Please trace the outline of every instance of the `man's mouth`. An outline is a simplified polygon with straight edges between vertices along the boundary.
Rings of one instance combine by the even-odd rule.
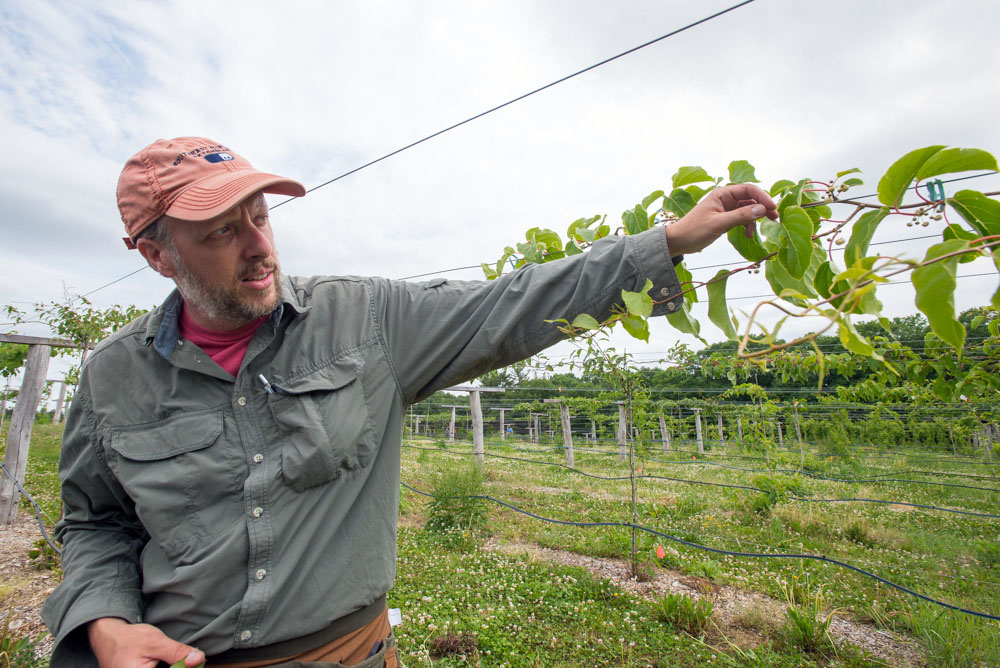
[[[273,269],[264,268],[259,270],[254,273],[244,277],[241,282],[248,287],[256,289],[265,289],[271,286],[273,282]]]

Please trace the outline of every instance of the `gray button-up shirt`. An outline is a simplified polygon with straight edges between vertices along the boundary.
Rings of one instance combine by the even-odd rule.
[[[179,293],[103,342],[88,359],[67,421],[60,466],[65,514],[56,531],[64,546],[64,580],[43,606],[43,617],[57,639],[52,665],[94,665],[82,626],[97,618],[111,616],[154,624],[169,636],[213,654],[234,648],[259,647],[309,634],[385,595],[394,580],[401,433],[406,407],[440,389],[532,355],[562,337],[547,319],[572,318],[584,311],[602,320],[624,290],[639,290],[649,277],[655,295],[680,293],[662,228],[635,236],[600,241],[586,254],[521,269],[492,282],[432,281],[420,284],[359,277],[284,278],[282,306],[257,330],[235,379],[178,333]]]

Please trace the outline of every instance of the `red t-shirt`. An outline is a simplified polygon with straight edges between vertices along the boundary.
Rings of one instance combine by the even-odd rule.
[[[179,322],[179,328],[181,336],[202,348],[207,355],[220,366],[232,375],[236,376],[246,352],[250,341],[256,331],[269,316],[263,316],[238,329],[227,331],[219,331],[204,328],[193,321],[188,314],[186,308],[182,307]]]

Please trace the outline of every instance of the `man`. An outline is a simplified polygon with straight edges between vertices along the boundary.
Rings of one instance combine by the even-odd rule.
[[[303,196],[306,190],[296,181],[256,171],[246,160],[211,139],[188,137],[154,142],[127,161],[118,183],[118,203],[130,245],[177,287],[162,305],[102,342],[87,361],[67,423],[60,466],[65,515],[56,532],[63,545],[64,580],[44,605],[43,614],[56,639],[52,666],[155,667],[160,661],[246,668],[295,661],[366,666],[397,666],[384,598],[394,579],[401,431],[407,406],[443,388],[530,356],[561,338],[547,319],[607,315],[623,289],[637,290],[650,278],[660,314],[678,307],[681,292],[670,257],[699,251],[734,226],[777,215],[772,198],[753,185],[715,189],[682,221],[632,237],[600,240],[586,254],[513,272],[493,282],[432,281],[420,284],[361,277],[285,277],[280,270],[264,193]]]

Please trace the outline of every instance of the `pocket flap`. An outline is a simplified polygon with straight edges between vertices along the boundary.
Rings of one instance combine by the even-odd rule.
[[[364,365],[363,359],[351,357],[342,357],[327,365],[309,373],[286,381],[279,381],[275,389],[282,393],[289,394],[300,394],[309,392],[337,390],[348,385],[358,378]]]
[[[201,449],[214,443],[223,431],[223,413],[221,408],[212,410],[188,413],[139,427],[130,427],[113,430],[111,434],[111,448],[126,458],[135,461],[154,461]]]

